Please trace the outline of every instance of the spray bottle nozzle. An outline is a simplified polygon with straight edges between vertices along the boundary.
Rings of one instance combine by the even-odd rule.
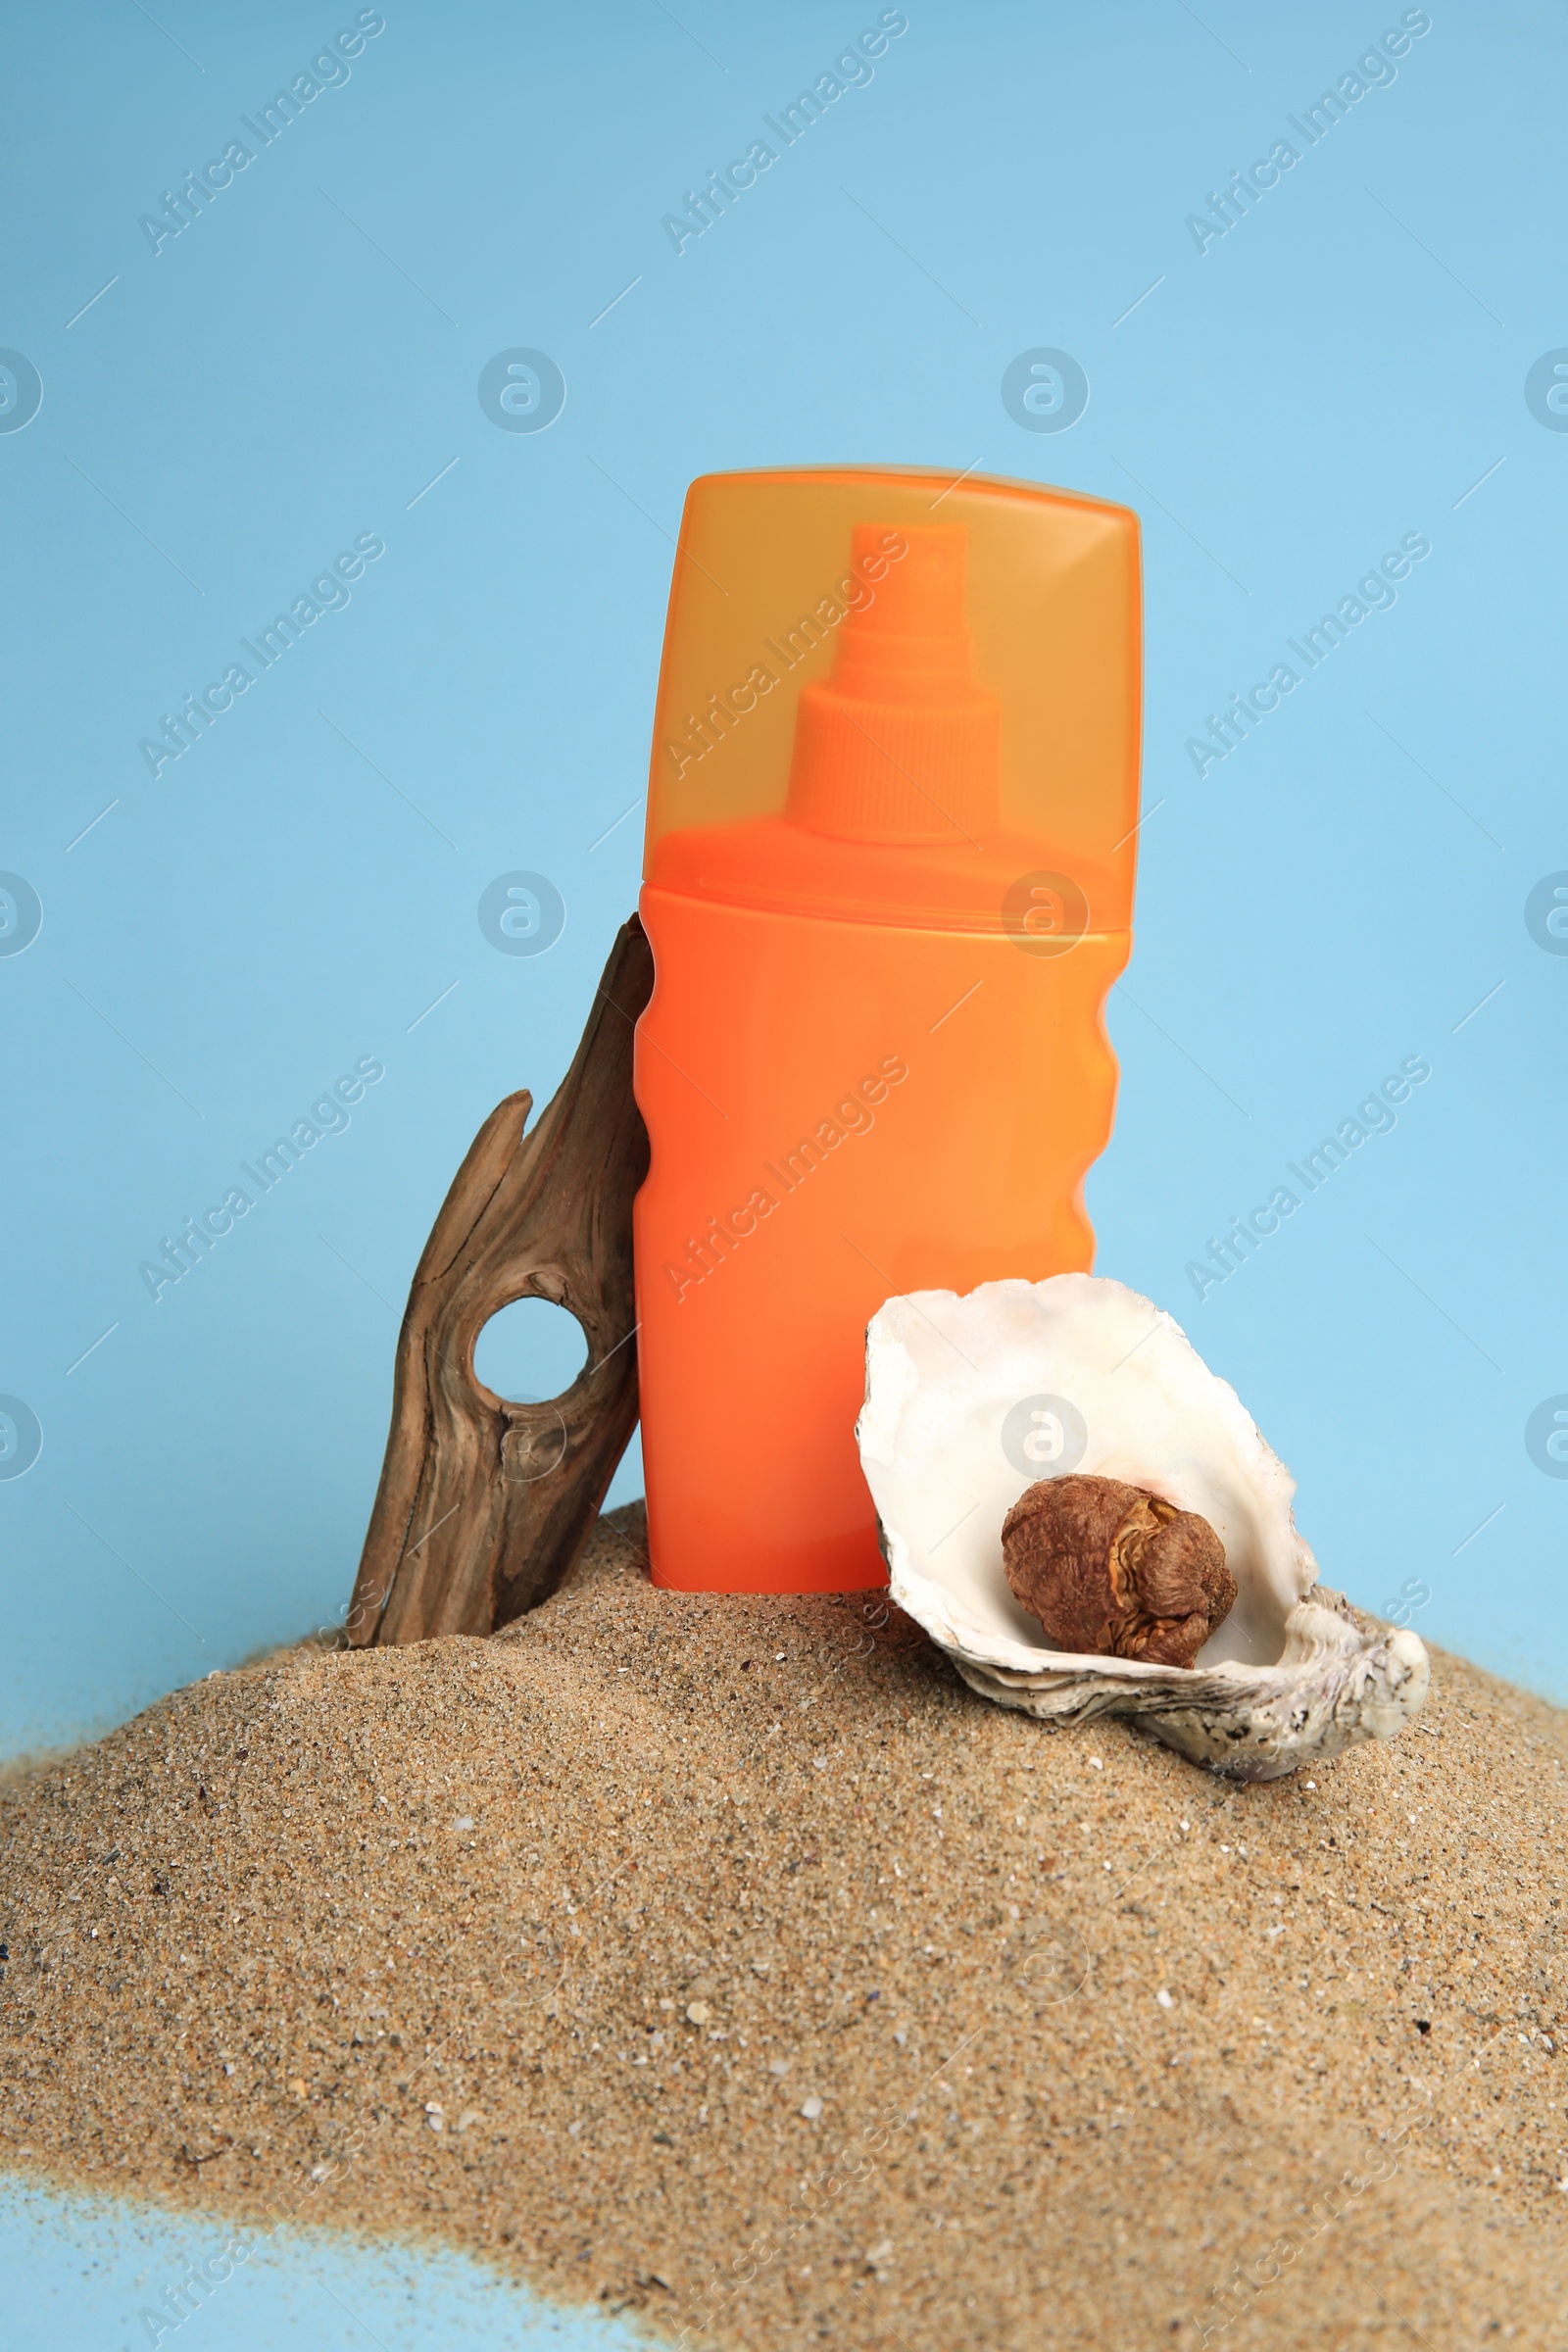
[[[961,525],[884,526],[857,523],[852,534],[852,576],[864,592],[843,621],[830,678],[801,688],[786,813],[793,822],[819,832],[871,842],[976,843],[997,826],[1000,767],[1000,709],[997,699],[974,681],[963,606],[966,532]]]

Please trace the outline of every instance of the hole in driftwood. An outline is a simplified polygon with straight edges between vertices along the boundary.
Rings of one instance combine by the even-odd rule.
[[[524,1298],[507,1305],[490,1318],[479,1335],[474,1351],[474,1371],[478,1380],[496,1395],[511,1402],[536,1403],[558,1397],[567,1390],[587,1362],[587,1341],[582,1326],[568,1310],[541,1298]]]

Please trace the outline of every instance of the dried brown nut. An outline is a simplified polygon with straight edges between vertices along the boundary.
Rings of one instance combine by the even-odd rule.
[[[1110,1655],[1186,1668],[1234,1605],[1238,1592],[1219,1538],[1207,1521],[1139,1488],[1114,1479],[1073,1474],[1033,1484],[1010,1509],[1003,1526],[1004,1564],[1009,1586],[1021,1605],[1040,1620],[1052,1646],[1071,1653]]]

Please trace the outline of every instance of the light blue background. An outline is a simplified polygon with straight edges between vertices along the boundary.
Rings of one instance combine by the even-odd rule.
[[[1435,6],[1430,34],[1228,234],[1200,254],[1183,221],[1400,16],[1371,0],[1292,12],[1228,0],[1078,7],[911,5],[908,31],[716,225],[676,257],[660,220],[838,54],[877,8],[397,6],[351,71],[155,258],[137,222],[356,13],[163,0],[13,14],[1,143],[6,344],[41,370],[41,412],[0,444],[6,572],[3,866],[41,895],[42,934],[0,967],[5,1066],[0,1384],[40,1417],[42,1457],[0,1494],[6,1746],[46,1747],[121,1719],[168,1687],[333,1618],[349,1591],[384,1442],[397,1313],[433,1212],[480,1119],[519,1083],[545,1101],[567,1063],[614,928],[634,904],[653,685],[681,495],[700,470],[825,460],[982,467],[1130,501],[1147,521],[1148,735],[1138,953],[1108,1014],[1124,1076],[1116,1137],[1089,1186],[1101,1264],[1171,1306],[1298,1473],[1299,1518],[1330,1578],[1375,1608],[1420,1579],[1419,1631],[1568,1697],[1560,1557],[1568,1492],[1526,1456],[1527,1415],[1567,1385],[1561,1077],[1568,966],[1526,934],[1526,894],[1568,859],[1560,739],[1567,442],[1526,410],[1526,369],[1568,337],[1559,223],[1567,33],[1554,6]],[[1244,746],[1200,781],[1183,743],[1408,531],[1428,533],[1433,555]],[[1183,1267],[1408,1054],[1430,1059],[1432,1080],[1243,1270],[1199,1304]],[[363,1054],[387,1075],[202,1267],[153,1304],[136,1267]],[[387,553],[193,749],[152,780],[136,743],[366,532]],[[20,2342],[136,2341],[85,2275],[122,2242],[87,2208],[43,2231]],[[999,397],[1008,361],[1042,344],[1074,354],[1092,385],[1087,414],[1059,436],[1021,430]],[[498,955],[475,920],[486,885],[519,867],[552,877],[568,916],[547,955]],[[568,394],[549,431],[498,431],[475,396],[484,364],[516,345],[550,353]],[[515,2341],[524,2317],[472,2312],[430,2287],[410,2324],[415,2340]],[[270,2343],[281,2321],[259,2294],[220,2326],[226,2342]],[[545,1353],[523,1351],[518,1386],[560,1386]]]
[[[396,1317],[432,1213],[478,1121],[513,1086],[557,1084],[639,865],[639,798],[673,536],[688,478],[712,467],[833,460],[979,466],[1130,500],[1148,526],[1147,808],[1136,960],[1108,1014],[1124,1076],[1116,1137],[1089,1185],[1101,1263],[1174,1309],[1298,1475],[1300,1520],[1330,1578],[1375,1607],[1425,1579],[1420,1631],[1568,1696],[1559,1563],[1568,1489],[1531,1464],[1522,1431],[1539,1400],[1566,1389],[1561,1079],[1567,964],[1526,934],[1526,893],[1568,858],[1559,739],[1567,440],[1526,410],[1526,368],[1568,336],[1559,250],[1565,25],[1547,6],[1440,7],[1396,72],[1201,256],[1183,220],[1400,15],[1362,0],[1298,21],[1263,7],[930,8],[719,222],[677,257],[660,219],[830,62],[875,8],[548,10],[388,8],[384,32],[194,223],[153,255],[137,219],[302,68],[352,9],[278,7],[262,17],[169,0],[55,9],[13,24],[4,136],[6,342],[41,370],[42,411],[1,443],[8,579],[4,865],[40,893],[42,934],[0,967],[6,1061],[3,1389],[39,1415],[42,1458],[1,1492],[9,1746],[58,1743],[192,1676],[332,1618],[350,1585],[384,1442]],[[1407,1054],[1433,1078],[1258,1256],[1200,1305],[1183,1267]],[[1408,531],[1434,552],[1246,745],[1200,780],[1183,743]],[[137,1265],[363,1054],[387,1075],[209,1258],[154,1304]],[[196,745],[153,781],[136,745],[360,535],[387,553]],[[1092,384],[1087,414],[1057,435],[1021,430],[999,397],[1006,363],[1042,343],[1072,352]],[[547,432],[499,431],[475,396],[485,362],[519,344],[553,356],[568,396]],[[550,875],[568,912],[547,955],[501,956],[478,929],[480,892],[514,867]]]
[[[239,2267],[222,2250],[235,2238],[228,2223],[218,2215],[172,2216],[104,2199],[62,2195],[13,2180],[0,2182],[0,2275],[6,2279],[8,2341],[23,2352],[151,2352],[156,2335],[164,2352],[284,2352],[288,2346],[315,2352],[424,2352],[430,2345],[527,2346],[529,2352],[636,2352],[650,2340],[634,2323],[595,2310],[559,2310],[458,2255],[372,2248],[320,2231],[292,2230],[262,2237]],[[209,2265],[207,2289],[189,2290],[190,2274]]]

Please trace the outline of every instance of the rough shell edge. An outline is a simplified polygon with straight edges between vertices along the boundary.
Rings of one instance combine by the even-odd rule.
[[[1409,1631],[1358,1620],[1342,1595],[1317,1587],[1288,1617],[1286,1652],[1277,1666],[1239,1674],[1234,1664],[1222,1673],[1194,1670],[1138,1685],[1088,1669],[1024,1673],[982,1665],[950,1648],[948,1652],[965,1682],[982,1696],[1046,1720],[1074,1725],[1107,1713],[1137,1716],[1152,1734],[1208,1771],[1241,1781],[1272,1780],[1313,1762],[1326,1762],[1366,1740],[1395,1738],[1420,1710],[1430,1689],[1430,1662],[1424,1644]]]

